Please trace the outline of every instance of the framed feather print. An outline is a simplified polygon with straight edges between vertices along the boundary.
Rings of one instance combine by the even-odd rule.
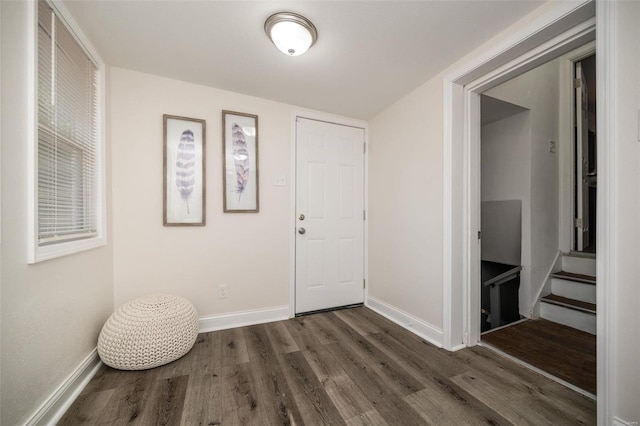
[[[258,163],[258,116],[255,115],[222,110],[223,134],[223,204],[224,212],[255,213],[259,212],[259,186]]]
[[[206,128],[205,120],[195,119],[164,114],[163,118],[164,158],[163,167],[164,173],[163,190],[163,222],[164,226],[205,226],[206,182],[205,154]]]

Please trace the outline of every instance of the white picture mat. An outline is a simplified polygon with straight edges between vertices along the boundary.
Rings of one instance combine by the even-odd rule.
[[[166,195],[167,223],[203,223],[203,157],[202,153],[203,143],[203,128],[202,123],[190,121],[168,118],[166,123],[167,153],[167,164],[166,179],[167,193]],[[194,136],[196,160],[195,169],[195,183],[193,191],[188,200],[188,210],[187,203],[181,197],[180,193],[176,185],[176,179],[175,172],[178,147],[183,132],[188,129],[192,131]]]
[[[226,176],[225,180],[226,184],[226,206],[227,210],[253,210],[257,209],[257,157],[256,140],[257,130],[255,126],[257,121],[254,117],[249,117],[231,114],[226,114],[225,123],[225,168]],[[237,190],[236,168],[233,157],[232,128],[233,124],[237,124],[244,130],[246,137],[246,141],[249,158],[249,176],[248,183],[240,197]]]

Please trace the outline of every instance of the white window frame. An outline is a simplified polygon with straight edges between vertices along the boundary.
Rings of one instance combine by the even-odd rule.
[[[38,240],[38,163],[37,147],[38,143],[38,72],[37,62],[38,50],[37,46],[38,34],[38,0],[29,1],[28,55],[29,61],[28,67],[29,97],[27,104],[29,121],[28,127],[27,160],[27,196],[28,200],[27,213],[28,222],[27,229],[28,240],[27,244],[28,254],[27,262],[31,264],[107,245],[106,230],[106,201],[105,102],[105,66],[100,56],[81,30],[79,26],[63,4],[58,0],[46,0],[59,18],[67,27],[85,51],[94,61],[97,67],[97,86],[98,106],[97,133],[98,137],[96,150],[97,154],[96,163],[97,189],[96,198],[97,202],[96,211],[97,233],[95,237],[73,241],[68,241],[40,246]]]

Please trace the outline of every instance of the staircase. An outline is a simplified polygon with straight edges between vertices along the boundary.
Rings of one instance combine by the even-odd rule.
[[[596,335],[596,259],[594,254],[572,252],[562,256],[562,271],[551,274],[551,293],[540,298],[540,316],[545,319]]]

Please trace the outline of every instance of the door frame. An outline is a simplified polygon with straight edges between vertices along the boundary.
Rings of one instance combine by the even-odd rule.
[[[368,211],[368,141],[368,125],[366,121],[304,109],[292,110],[291,117],[290,155],[289,186],[289,252],[289,318],[295,318],[295,290],[296,278],[295,274],[296,256],[296,192],[297,138],[297,119],[301,118],[363,129],[366,149],[364,155],[364,210]],[[368,283],[368,216],[364,222],[363,254],[364,258],[364,280]],[[364,303],[367,304],[368,294],[368,284],[364,289]]]
[[[480,228],[479,176],[480,164],[480,94],[516,76],[524,73],[592,41],[595,35],[594,3],[588,1],[581,3],[569,3],[559,4],[552,11],[530,26],[526,27],[511,39],[495,46],[493,51],[444,78],[445,158],[444,167],[444,293],[443,346],[453,351],[477,344],[480,336],[479,315],[472,314],[479,305],[479,289],[473,283],[480,283],[480,265],[478,232]]]
[[[589,42],[596,33],[598,110],[597,126],[599,134],[598,154],[600,181],[597,203],[597,227],[600,232],[597,262],[597,279],[600,284],[597,289],[598,316],[597,321],[597,408],[598,424],[609,424],[613,419],[613,404],[616,399],[614,383],[615,373],[615,351],[614,308],[616,289],[615,271],[613,264],[616,237],[615,206],[616,66],[617,54],[615,37],[617,9],[616,2],[586,1],[561,4],[550,4],[535,18],[522,25],[516,32],[444,76],[444,161],[443,310],[443,347],[453,351],[477,344],[479,337],[479,318],[472,314],[478,291],[471,285],[479,282],[479,246],[476,234],[479,223],[478,195],[473,178],[478,175],[479,107],[479,93]]]
[[[575,194],[575,138],[574,134],[575,120],[575,94],[571,88],[575,72],[574,68],[576,63],[596,53],[596,43],[592,42],[565,55],[560,65],[560,93],[571,93],[571,96],[561,96],[559,106],[560,116],[559,139],[559,149],[560,197],[559,204],[560,208],[559,229],[560,238],[559,249],[566,253],[574,250],[575,244],[574,219],[576,217],[574,204]]]

